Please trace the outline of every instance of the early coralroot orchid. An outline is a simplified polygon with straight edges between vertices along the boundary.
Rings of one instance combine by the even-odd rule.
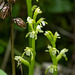
[[[44,35],[46,36],[51,43],[52,46],[48,45],[48,49],[50,50],[46,50],[47,53],[48,51],[52,59],[53,63],[53,65],[48,68],[45,72],[46,74],[49,69],[52,74],[53,72],[53,75],[57,75],[57,70],[56,70],[58,62],[62,57],[65,57],[65,60],[67,60],[66,54],[65,53],[69,50],[65,48],[61,50],[60,54],[59,52],[60,51],[56,49],[56,43],[55,45],[57,38],[60,38],[60,34],[59,36],[58,32],[55,32],[54,36],[51,31],[45,31]],[[58,55],[56,54],[58,51]],[[55,67],[55,68],[54,69],[54,67]]]
[[[35,40],[37,40],[37,37],[38,33],[43,33],[44,31],[42,30],[43,26],[44,26],[48,23],[44,20],[46,19],[42,17],[38,19],[37,20],[37,16],[43,12],[39,9],[41,8],[36,6],[38,5],[35,5],[31,8],[32,7],[29,8],[29,6],[28,2],[29,4],[28,0],[26,0],[28,8],[29,10],[30,8],[32,9],[30,11],[28,10],[29,13],[28,12],[29,16],[28,14],[27,20],[26,24],[27,22],[29,29],[28,27],[29,31],[26,35],[27,38],[29,36],[30,47],[27,47],[25,48],[23,53],[22,56],[15,56],[15,60],[18,61],[18,65],[20,65],[22,63],[25,65],[27,65],[29,69],[29,75],[33,75],[35,60],[36,53],[35,48]],[[65,57],[66,61],[67,59],[66,54],[65,54],[68,50],[66,48],[62,49],[59,53],[59,51],[56,47],[56,44],[57,38],[60,38],[60,34],[59,36],[58,32],[55,32],[54,34],[50,31],[46,30],[44,34],[48,39],[50,41],[50,45],[47,46],[48,50],[46,50],[47,53],[48,51],[52,59],[53,65],[50,65],[45,72],[46,74],[49,70],[52,74],[53,72],[53,75],[57,75],[57,69],[58,71],[57,65],[59,60],[63,57]],[[26,26],[25,22],[20,18],[16,18],[12,20],[19,26],[23,28],[26,28]],[[30,62],[26,60],[23,58],[25,55],[29,57],[30,57]],[[8,0],[9,3],[11,3],[15,2],[15,0]],[[37,0],[36,0],[37,2],[39,1]],[[12,1],[14,2],[11,2]]]
[[[42,11],[40,10],[40,8],[38,7],[36,5],[32,7],[33,10],[35,10],[33,14],[33,19],[31,17],[27,17],[27,22],[28,22],[29,26],[31,28],[31,32],[27,33],[26,37],[28,37],[30,35],[30,38],[35,38],[35,41],[37,39],[37,35],[39,31],[39,33],[43,33],[43,30],[42,30],[43,26],[45,26],[47,23],[46,21],[44,21],[44,18],[41,18],[37,22],[36,19],[38,14],[42,13]],[[37,8],[36,7],[37,7]]]

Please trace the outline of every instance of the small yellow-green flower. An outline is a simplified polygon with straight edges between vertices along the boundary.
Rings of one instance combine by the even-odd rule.
[[[42,33],[44,32],[41,30],[42,26],[38,25],[36,29],[36,33],[39,33],[37,32]]]
[[[39,7],[35,9],[34,15],[37,15],[42,13],[42,12]]]
[[[50,65],[45,72],[46,74],[49,70],[49,72],[54,73],[54,71],[57,71],[57,69],[56,65]]]
[[[33,24],[34,22],[34,21],[31,17],[27,17],[27,21],[29,24]]]
[[[27,56],[30,56],[32,51],[32,48],[26,47],[27,48],[23,50],[25,51]]]

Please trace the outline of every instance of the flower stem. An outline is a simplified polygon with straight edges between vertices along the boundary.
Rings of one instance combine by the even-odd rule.
[[[15,65],[14,54],[14,40],[13,36],[14,32],[13,34],[14,30],[13,20],[12,13],[12,4],[10,4],[11,8],[10,16],[11,18],[11,52],[12,64],[12,75],[16,75],[15,71],[16,73],[15,69]]]
[[[56,55],[52,56],[54,55],[51,55],[53,63],[53,65],[57,66],[57,62]],[[55,71],[54,70],[53,75],[57,75],[57,71]],[[56,46],[54,42],[52,45],[52,47],[54,47],[55,49]]]
[[[13,23],[12,21],[11,28],[11,52],[12,64],[12,75],[15,75],[15,66],[14,53],[14,46],[13,33]]]
[[[35,39],[33,38],[34,39],[29,38],[29,46],[33,48],[33,55],[31,59],[31,66],[29,68],[29,75],[33,75],[34,69],[35,57]],[[26,0],[27,4],[28,12],[28,16],[31,17],[32,17],[32,10],[31,12],[32,4],[32,0]],[[28,27],[28,31],[30,31],[29,25]]]
[[[31,12],[32,4],[32,0],[26,0],[27,4],[28,11],[27,9],[28,13],[28,16],[31,17],[32,17],[32,10]],[[29,38],[29,44],[30,48],[31,46],[32,42],[31,44],[32,41],[30,37]],[[28,24],[28,33],[30,30],[30,28]]]
[[[56,56],[55,54],[53,61],[53,65],[57,66],[57,63]],[[57,75],[57,71],[54,71],[53,75]]]
[[[32,42],[33,54],[31,60],[31,66],[29,68],[29,75],[33,75],[34,71],[35,59],[35,54],[36,56],[35,49],[35,39],[33,37]]]

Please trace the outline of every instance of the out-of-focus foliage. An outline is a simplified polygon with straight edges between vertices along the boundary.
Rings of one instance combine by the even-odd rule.
[[[7,75],[4,71],[0,69],[0,75]]]
[[[43,7],[45,8],[43,9],[49,13],[59,13],[68,12],[72,10],[72,4],[70,0],[42,0],[44,1],[40,0],[40,4],[42,8]]]
[[[4,47],[0,45],[0,53],[1,55],[4,51]]]

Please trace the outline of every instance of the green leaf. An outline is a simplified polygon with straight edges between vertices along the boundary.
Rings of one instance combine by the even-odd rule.
[[[4,71],[0,69],[0,75],[7,75]]]
[[[0,53],[1,55],[4,51],[4,47],[2,46],[0,46]]]
[[[73,5],[71,1],[72,0],[42,0],[40,3],[41,6],[45,12],[48,12],[53,14],[54,13],[59,13],[68,12],[72,11],[73,7]]]

